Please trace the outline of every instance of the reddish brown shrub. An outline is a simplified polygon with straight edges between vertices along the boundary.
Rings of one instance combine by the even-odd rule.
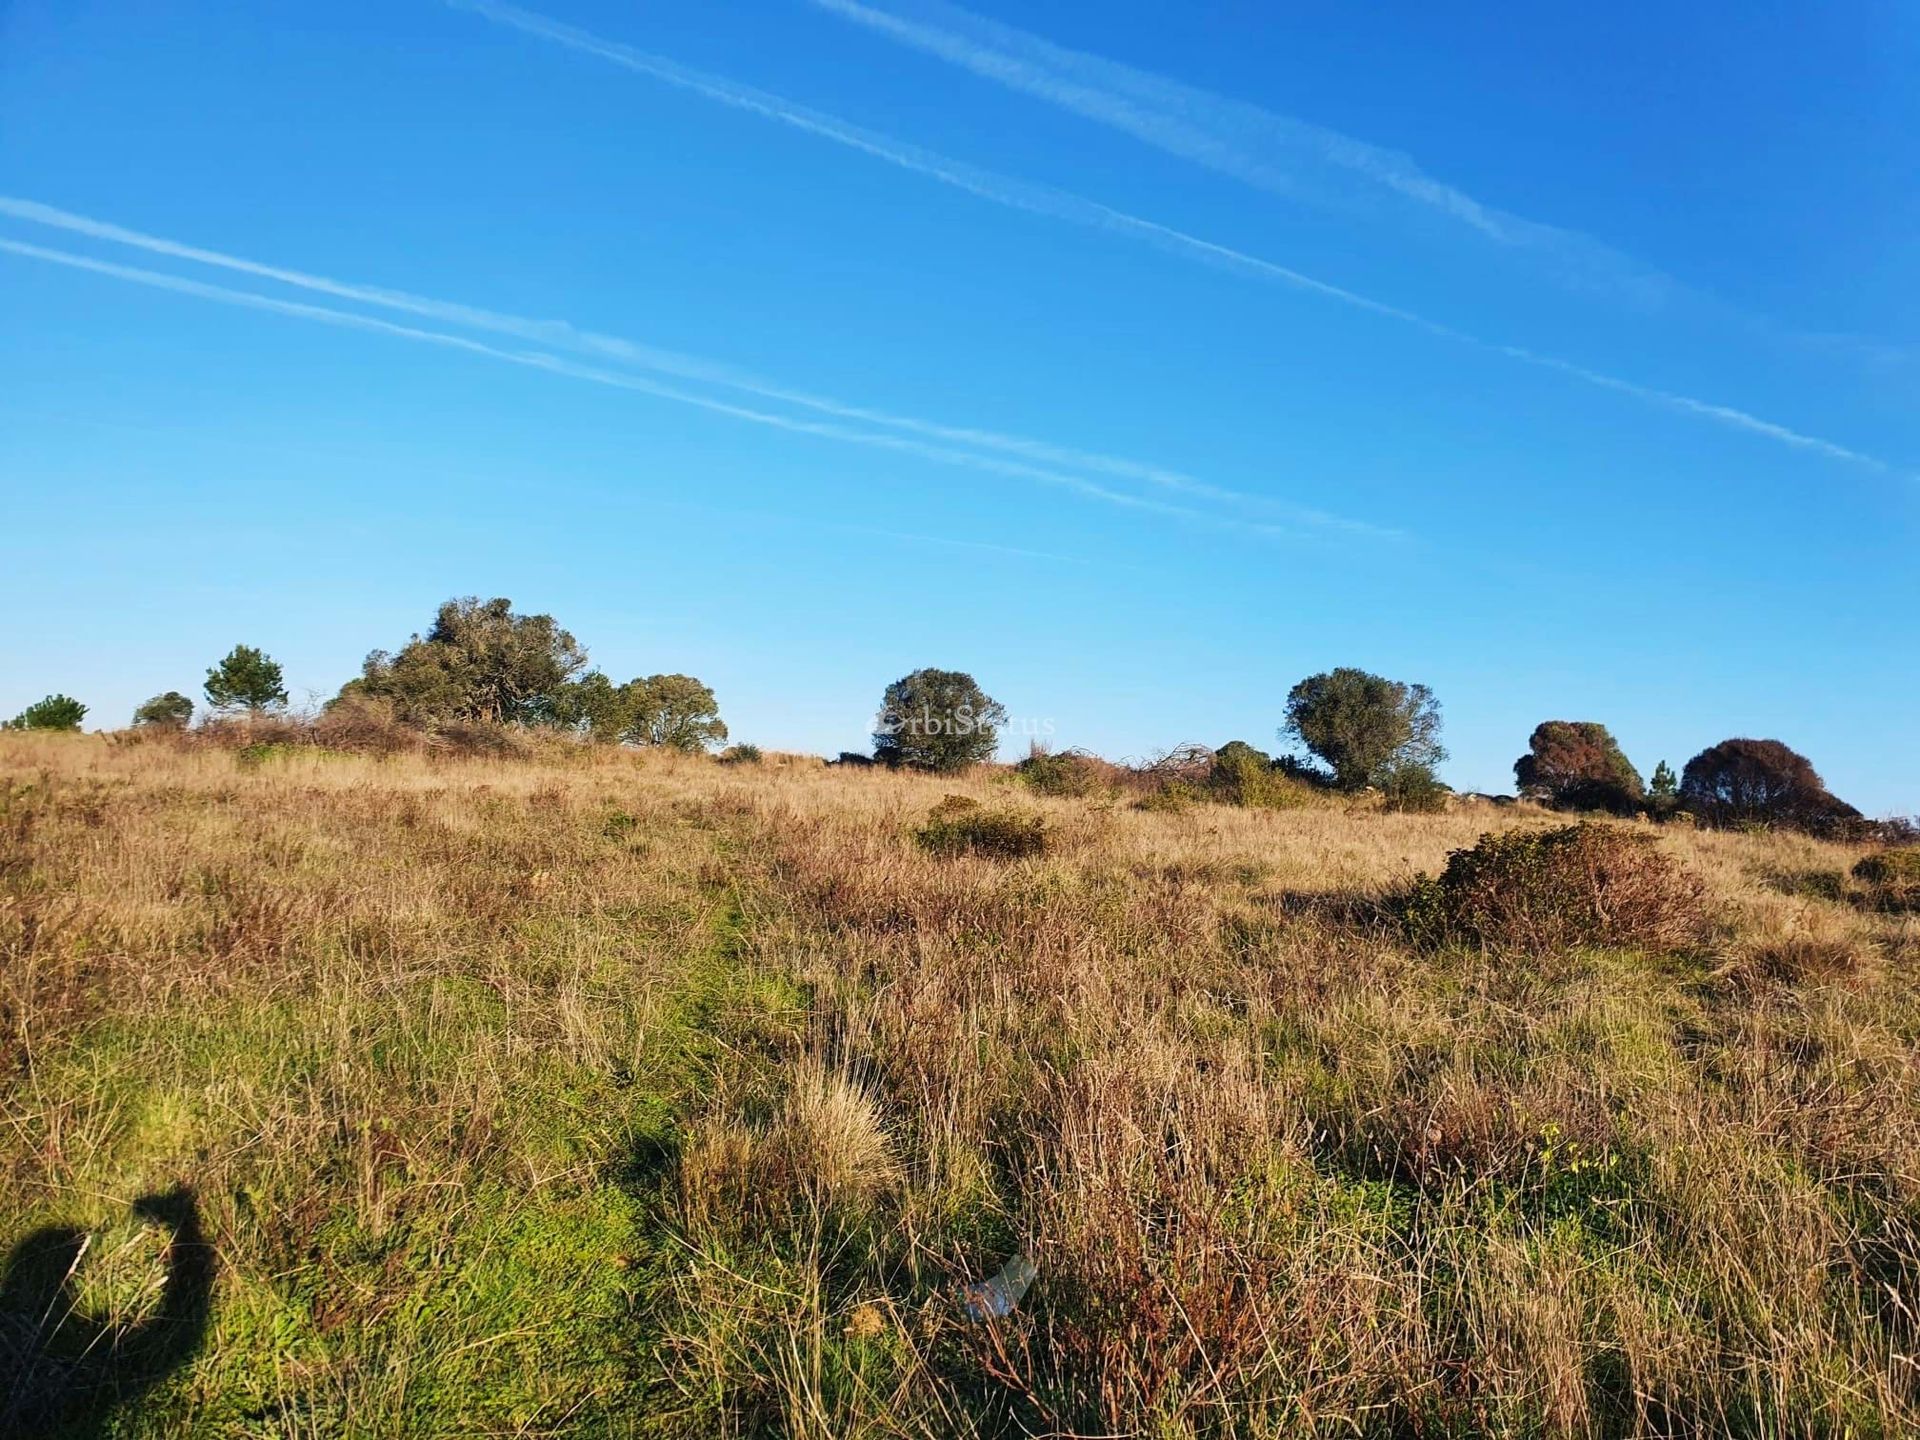
[[[1439,879],[1420,878],[1405,907],[1410,924],[1425,937],[1540,954],[1576,946],[1601,946],[1663,951],[1683,949],[1704,940],[1708,919],[1703,882],[1671,862],[1653,837],[1604,824],[1585,823],[1560,829],[1483,835],[1473,848],[1453,851]]]

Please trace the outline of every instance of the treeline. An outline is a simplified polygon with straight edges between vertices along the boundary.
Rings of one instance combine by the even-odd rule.
[[[341,749],[389,749],[420,742],[456,749],[499,749],[512,734],[539,730],[596,743],[706,753],[729,738],[712,689],[691,675],[657,674],[620,681],[590,666],[586,649],[551,616],[516,613],[506,598],[445,601],[430,627],[395,651],[376,650],[317,716],[290,717],[282,667],[261,649],[239,644],[206,672],[197,727],[195,701],[177,690],[154,696],[134,711],[135,729],[251,739],[271,725]],[[1143,765],[1121,766],[1078,751],[1032,754],[1016,768],[1030,787],[1051,794],[1080,794],[1125,780],[1151,806],[1171,808],[1199,798],[1275,808],[1304,802],[1313,794],[1377,793],[1386,809],[1417,812],[1444,809],[1453,794],[1439,779],[1441,711],[1429,688],[1346,667],[1307,677],[1289,691],[1280,734],[1293,751],[1274,756],[1243,741],[1179,748]],[[1829,791],[1808,759],[1776,739],[1729,738],[1701,750],[1677,775],[1663,759],[1645,780],[1603,723],[1552,719],[1539,724],[1514,766],[1518,796],[1558,809],[1730,826],[1781,826],[1834,837],[1914,839],[1912,822],[1872,822]],[[927,667],[885,687],[869,752],[842,752],[837,762],[950,773],[993,761],[1009,715],[965,673]],[[88,707],[56,693],[26,708],[7,729],[78,730]],[[722,759],[758,760],[757,748],[739,744]]]

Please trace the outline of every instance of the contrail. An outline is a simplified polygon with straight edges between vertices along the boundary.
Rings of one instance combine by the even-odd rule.
[[[1186,258],[1308,291],[1344,305],[1419,328],[1425,332],[1729,428],[1884,473],[1895,468],[1882,459],[1724,405],[1645,386],[1523,347],[1490,340],[1274,262],[1096,202],[1071,192],[1002,175],[872,131],[763,91],[702,72],[495,0],[446,0],[447,4],[548,41],[595,56],[730,107],[754,113],[925,176],[1001,206],[1092,229],[1121,234]]]
[[[22,198],[0,196],[0,215],[365,304],[610,359],[674,377],[730,389],[844,419],[906,431],[938,441],[1013,454],[1043,464],[1087,470],[1146,483],[1191,496],[1262,511],[1297,523],[1379,539],[1405,539],[1403,532],[1213,484],[1170,468],[1017,435],[952,425],[860,406],[776,384],[724,364],[577,327],[565,321],[533,319],[389,288],[364,285],[261,262],[157,236]]]
[[[281,299],[0,238],[0,251],[206,300],[447,348],[579,380],[645,394],[755,424],[910,455],[942,463],[1036,481],[1123,508],[1164,515],[1212,527],[1239,530],[1272,537],[1299,538],[1296,532],[1277,525],[1209,513],[1113,490],[1076,476],[1017,461],[830,423],[796,419],[704,396],[640,377],[583,365],[538,351],[511,351],[453,334],[424,329],[323,306]]]
[[[1675,285],[1668,277],[1636,262],[1589,236],[1501,211],[1426,173],[1410,155],[1086,52],[1076,51],[938,0],[912,5],[913,18],[855,0],[810,0],[815,6],[879,34],[1259,189],[1299,198],[1310,189],[1302,175],[1348,175],[1448,218],[1502,245],[1537,248],[1654,298]]]

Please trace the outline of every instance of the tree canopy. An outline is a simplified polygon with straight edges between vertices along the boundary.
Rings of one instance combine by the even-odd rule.
[[[205,696],[210,706],[219,711],[245,710],[256,712],[285,705],[288,698],[281,666],[258,648],[237,644],[218,664],[208,670],[204,687]]]
[[[135,727],[183,728],[190,722],[194,708],[192,700],[176,690],[151,697],[135,710],[132,723]]]
[[[516,614],[509,599],[464,597],[443,602],[428,633],[414,636],[398,652],[374,651],[366,659],[361,676],[341,693],[362,693],[390,701],[401,720],[418,725],[449,720],[534,722],[553,719],[562,703],[563,689],[587,663],[586,651],[549,615]]]
[[[1514,763],[1515,776],[1523,793],[1532,793],[1559,807],[1584,810],[1607,810],[1617,814],[1634,814],[1646,794],[1642,779],[1607,728],[1595,721],[1543,721],[1530,736],[1529,751]]]
[[[986,694],[970,674],[926,667],[891,683],[885,690],[873,735],[875,757],[886,764],[946,773],[991,759],[997,748],[999,728],[1008,718],[1004,707]]]
[[[1745,822],[1785,825],[1814,831],[1861,817],[1857,810],[1831,794],[1807,758],[1776,739],[1733,738],[1702,750],[1687,763],[1681,775],[1680,798],[1684,807],[1708,824],[1729,825]]]
[[[88,708],[85,704],[65,694],[55,693],[31,704],[6,724],[4,728],[22,730],[75,731],[79,730]]]
[[[1397,682],[1355,668],[1343,667],[1303,679],[1288,693],[1286,730],[1331,768],[1337,787],[1353,791],[1379,782],[1389,768],[1413,765],[1430,769],[1447,755],[1438,740],[1440,716],[1438,703],[1426,685]]]

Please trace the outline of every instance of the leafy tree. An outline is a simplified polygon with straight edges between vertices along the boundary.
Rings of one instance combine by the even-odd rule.
[[[169,691],[151,698],[138,707],[134,714],[132,724],[137,727],[169,728],[174,729],[184,728],[191,721],[194,705],[190,698],[177,691]]]
[[[1860,818],[1858,811],[1831,795],[1808,759],[1777,740],[1737,738],[1726,740],[1699,753],[1685,765],[1678,790],[1684,807],[1708,824],[1722,825],[1746,823],[1777,824],[1813,830]]]
[[[1658,800],[1669,801],[1677,798],[1679,791],[1679,779],[1666,761],[1661,759],[1652,775],[1648,787],[1648,794]]]
[[[1286,731],[1331,767],[1337,787],[1354,791],[1379,782],[1388,766],[1401,762],[1431,768],[1447,756],[1439,742],[1440,716],[1438,703],[1427,686],[1393,681],[1349,666],[1303,679],[1288,694]]]
[[[584,731],[597,741],[618,742],[631,721],[633,708],[629,687],[617,686],[602,672],[594,670],[561,687],[555,698],[551,718],[554,723],[564,729]]]
[[[204,690],[209,705],[220,712],[242,709],[255,713],[285,704],[288,698],[281,666],[258,648],[237,644],[230,653],[207,672]]]
[[[402,719],[415,725],[455,719],[526,723],[553,720],[565,705],[567,685],[588,661],[583,647],[550,616],[514,613],[510,599],[451,598],[439,607],[433,626],[425,636],[415,635],[397,654],[377,650],[367,657],[361,677],[344,690],[389,699]]]
[[[30,705],[5,724],[5,729],[20,730],[79,731],[88,707],[74,698],[56,692]]]
[[[718,714],[717,702],[711,689],[692,676],[680,674],[659,674],[629,682],[623,689],[629,709],[622,737],[631,743],[697,752],[727,738],[728,730]]]
[[[1606,810],[1627,816],[1637,811],[1645,793],[1642,779],[1605,726],[1595,722],[1547,721],[1537,726],[1530,739],[1528,753],[1516,760],[1514,768],[1520,790],[1541,796],[1558,807],[1585,810]]]
[[[997,747],[998,729],[1008,716],[1003,706],[986,694],[970,674],[925,667],[899,679],[885,689],[873,736],[875,758],[886,764],[946,773],[991,759]]]

